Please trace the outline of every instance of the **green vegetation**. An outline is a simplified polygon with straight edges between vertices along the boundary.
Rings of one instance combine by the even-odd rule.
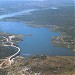
[[[15,35],[14,33],[14,35],[6,33],[0,32],[0,59],[8,57],[12,55],[17,52],[17,48],[11,46],[10,47],[12,41],[14,45],[17,46],[18,46],[18,42],[20,42],[21,41],[23,36],[21,34],[19,35]],[[11,36],[15,37],[10,40],[11,42],[7,41],[7,39],[5,38],[11,39],[8,37],[13,37]],[[9,46],[4,46],[4,45],[8,45]]]
[[[46,3],[42,3],[44,4],[40,7],[40,3],[32,2],[27,2],[25,6],[25,1],[24,3],[23,1],[21,5],[18,4],[20,3],[18,3],[12,4],[12,2],[9,6],[9,3],[7,2],[8,4],[4,4],[0,3],[0,4],[5,6],[5,8],[1,9],[2,8],[0,5],[0,15],[10,13],[17,11],[19,11],[32,8],[40,8],[42,8],[33,12],[27,13],[29,14],[24,14],[24,13],[20,15],[18,15],[14,17],[10,17],[2,19],[0,21],[16,21],[24,23],[26,23],[30,26],[37,27],[45,27],[51,29],[52,29],[52,31],[62,34],[59,36],[53,36],[52,38],[52,42],[54,46],[62,47],[71,49],[75,51],[75,34],[74,17],[75,19],[74,5],[72,4],[71,6],[69,5],[64,4],[64,1],[62,6],[61,4],[60,6],[60,2],[58,1],[59,6],[56,5],[54,4],[50,5],[50,3],[47,5],[45,5]],[[27,58],[23,57],[17,57],[14,59],[14,63],[9,67],[5,69],[1,70],[0,71],[0,75],[20,75],[24,74],[27,75],[31,74],[32,75],[36,72],[38,72],[42,75],[51,75],[49,74],[54,75],[75,75],[75,57],[67,56],[41,56],[37,55],[39,56],[32,56]],[[9,56],[15,52],[16,52],[16,49],[15,49],[9,46],[7,47],[8,46],[4,47],[3,44],[4,41],[4,44],[9,45],[11,44],[7,42],[5,42],[7,41],[3,38],[1,36],[3,36],[7,38],[10,36],[12,36],[12,34],[8,34],[6,33],[0,32],[0,62],[1,62],[1,59]],[[16,46],[17,44],[21,39],[22,41],[22,35],[13,35],[16,37],[12,39],[12,41]],[[51,9],[51,6],[54,6],[55,5],[55,7],[57,7],[57,9]],[[25,72],[25,68],[26,66],[28,70],[26,71]],[[25,9],[26,5],[28,5],[27,9],[26,7]],[[34,6],[29,6],[31,4]],[[21,7],[20,6],[24,5],[23,7]],[[14,7],[12,6],[15,5]],[[17,8],[16,5],[17,4]],[[19,6],[20,8],[19,10]],[[14,49],[14,51],[12,50]],[[36,7],[35,6],[36,4]]]
[[[10,21],[8,20],[13,21],[27,22],[31,22],[31,24],[35,24],[35,28],[37,24],[38,25],[43,25],[41,26],[45,25],[46,28],[46,25],[54,25],[65,26],[66,28],[67,24],[69,26],[73,24],[74,22],[74,7],[72,6],[65,6],[67,7],[62,7],[55,10],[51,9],[44,9],[38,10],[31,12],[28,14],[23,14],[13,17],[9,18],[9,17],[2,20],[6,21],[4,20]]]
[[[16,54],[17,49],[10,46],[0,46],[0,59],[3,58],[5,58],[9,56],[14,54],[15,52]]]
[[[75,32],[74,29],[75,31],[74,22],[74,17],[75,17],[74,13],[75,15],[74,10],[74,6],[73,5],[71,6],[66,6],[60,7],[57,9],[44,9],[38,10],[31,12],[28,14],[24,14],[24,13],[20,15],[14,17],[10,17],[9,19],[9,17],[2,20],[3,21],[16,21],[26,23],[30,26],[37,27],[45,27],[51,29],[52,29],[52,31],[56,32],[61,34],[60,38],[62,39],[58,40],[56,44],[55,42],[54,43],[53,42],[54,46],[58,46],[61,45],[59,46],[62,47],[69,48],[74,50],[75,48],[75,44],[74,40],[75,36]],[[53,39],[54,42],[55,40],[56,39],[58,38],[54,37],[55,39]],[[60,43],[59,44],[59,45],[57,44],[59,41]],[[62,40],[63,38],[63,42],[62,44]],[[66,41],[66,45],[64,44]]]

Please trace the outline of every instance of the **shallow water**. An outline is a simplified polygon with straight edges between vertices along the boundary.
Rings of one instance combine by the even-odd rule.
[[[63,56],[61,55],[70,56],[74,56],[74,52],[73,54],[72,50],[67,49],[63,48],[54,47],[51,42],[51,38],[52,36],[56,36],[60,35],[56,33],[51,31],[46,28],[36,28],[30,27],[25,24],[17,22],[0,22],[0,31],[6,32],[14,34],[20,34],[27,35],[25,34],[29,35],[33,35],[31,36],[25,36],[23,37],[23,41],[19,43],[19,48],[20,46],[21,50],[20,54],[24,56],[25,55],[37,55],[35,54],[39,55],[37,54],[46,55],[54,56],[58,55],[59,57],[59,55]]]

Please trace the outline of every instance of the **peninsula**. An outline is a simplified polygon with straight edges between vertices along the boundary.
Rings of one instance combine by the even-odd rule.
[[[5,50],[9,53],[11,52],[8,52],[11,46],[12,47],[13,47],[12,51],[13,50],[15,51],[16,49],[16,52],[8,56],[3,58],[4,57],[0,58],[0,75],[14,75],[12,74],[17,75],[51,75],[49,74],[54,75],[75,75],[75,68],[74,70],[75,66],[75,57],[71,56],[51,56],[39,55],[35,55],[27,57],[18,56],[18,55],[20,51],[20,49],[17,45],[17,43],[21,41],[22,39],[22,35],[18,35],[12,34],[2,33],[1,31],[0,36],[0,43],[1,41],[0,47],[3,47],[6,49],[3,50],[7,49]],[[0,49],[1,51],[2,49],[0,48]],[[8,48],[5,47],[10,47]],[[6,52],[5,54],[7,54]]]
[[[6,68],[10,66],[11,66],[14,56],[15,58],[20,52],[20,48],[16,46],[15,46],[13,41],[14,41],[13,39],[18,39],[19,36],[19,40],[21,36],[22,35],[9,35],[2,33],[0,33],[0,35],[1,41],[0,39],[1,45],[0,43],[1,50],[3,48],[4,49],[5,48],[6,50],[6,47],[9,47],[9,50],[11,46],[15,52],[16,49],[16,52],[15,53],[11,55],[11,53],[9,56],[5,57],[6,58],[2,60],[0,64],[0,69]],[[17,42],[21,41],[20,40],[16,41],[18,40],[15,41]],[[3,56],[2,58],[4,58]],[[1,34],[2,34],[2,35],[1,36]],[[8,51],[8,50],[7,49],[7,51]]]

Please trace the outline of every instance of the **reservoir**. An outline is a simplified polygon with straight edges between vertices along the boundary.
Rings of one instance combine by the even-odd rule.
[[[56,36],[60,35],[60,34],[53,32],[50,30],[47,29],[49,28],[36,28],[28,26],[26,25],[28,24],[24,24],[19,22],[0,22],[0,31],[9,33],[14,34],[18,34],[29,35],[33,35],[31,36],[24,36],[23,39],[24,40],[19,43],[19,46],[21,50],[20,54],[23,56],[30,55],[43,55],[56,56],[56,55],[59,56],[74,56],[74,52],[71,52],[73,51],[65,48],[55,47],[53,46],[51,41],[52,37],[52,36]]]

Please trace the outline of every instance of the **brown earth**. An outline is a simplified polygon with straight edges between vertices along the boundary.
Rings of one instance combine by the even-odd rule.
[[[32,75],[35,75],[35,73],[40,73],[40,75],[75,75],[75,57],[69,56],[32,56],[27,58],[25,57],[16,57],[14,60],[14,64],[12,64],[9,68],[5,69],[5,72],[7,72],[7,75],[30,75],[28,74]]]

